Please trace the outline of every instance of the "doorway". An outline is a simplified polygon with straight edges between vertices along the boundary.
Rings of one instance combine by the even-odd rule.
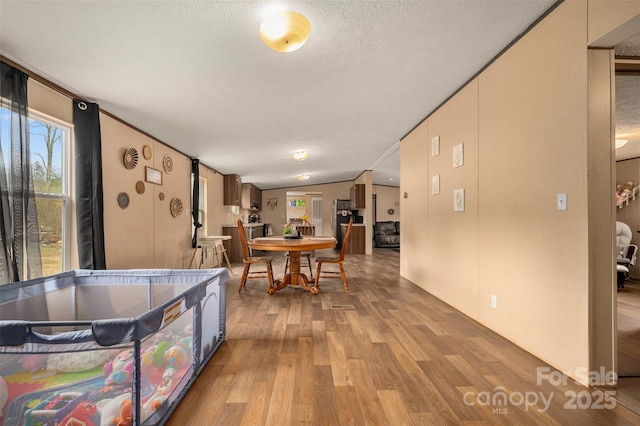
[[[616,60],[615,92],[616,96],[616,149],[615,180],[617,192],[616,207],[616,221],[624,223],[631,228],[632,234],[631,244],[640,245],[640,197],[623,198],[628,182],[637,184],[640,179],[640,58],[634,59]],[[616,326],[618,387],[616,391],[618,401],[640,415],[640,275],[636,266],[630,267],[629,280],[624,283],[624,287],[617,290],[616,297]],[[640,41],[640,33],[635,37]],[[620,141],[628,141],[623,145]]]

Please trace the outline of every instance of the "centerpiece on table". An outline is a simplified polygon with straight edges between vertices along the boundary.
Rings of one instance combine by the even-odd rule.
[[[299,232],[295,232],[293,226],[293,224],[289,223],[284,225],[283,232],[283,237],[286,239],[298,239],[302,238],[302,237]]]

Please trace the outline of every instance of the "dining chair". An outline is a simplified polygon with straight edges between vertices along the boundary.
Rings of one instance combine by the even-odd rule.
[[[317,267],[316,276],[314,285],[317,289],[320,277],[329,278],[334,278],[340,274],[346,293],[349,293],[348,283],[343,264],[344,264],[345,256],[350,238],[353,222],[354,221],[350,220],[347,227],[347,230],[344,237],[339,257],[316,257]],[[339,267],[339,271],[322,271],[322,264],[337,264]]]
[[[315,236],[315,227],[308,222],[306,220],[303,224],[299,224],[295,225],[295,229],[300,232],[300,235]],[[300,254],[300,259],[306,258],[306,264],[301,263],[300,268],[308,266],[310,273],[310,279],[313,280],[313,275],[311,259],[312,251],[301,251]],[[289,253],[287,252],[285,256],[286,257],[284,274],[286,275],[289,267]]]
[[[267,278],[269,283],[269,288],[273,287],[273,278],[272,257],[265,257],[251,256],[244,227],[241,220],[238,220],[237,224],[240,241],[243,254],[243,259],[244,267],[238,291],[240,293],[245,286],[247,279],[256,278]],[[251,266],[257,264],[265,264],[265,270],[262,270],[250,272]]]

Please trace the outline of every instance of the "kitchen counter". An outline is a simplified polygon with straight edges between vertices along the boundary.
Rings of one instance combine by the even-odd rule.
[[[264,223],[243,223],[244,228],[249,227],[264,226]],[[237,223],[233,224],[223,224],[222,227],[237,227]]]

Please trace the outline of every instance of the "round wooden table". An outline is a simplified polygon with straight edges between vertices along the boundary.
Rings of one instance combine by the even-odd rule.
[[[252,239],[248,244],[253,250],[274,251],[289,251],[290,271],[280,282],[274,282],[274,286],[267,290],[268,294],[273,294],[289,285],[299,285],[313,294],[318,294],[318,289],[315,285],[311,286],[305,274],[301,273],[300,268],[300,252],[305,251],[334,248],[337,242],[335,238],[331,237],[311,236],[304,236],[303,238],[297,239],[290,239],[282,237],[265,237]]]

